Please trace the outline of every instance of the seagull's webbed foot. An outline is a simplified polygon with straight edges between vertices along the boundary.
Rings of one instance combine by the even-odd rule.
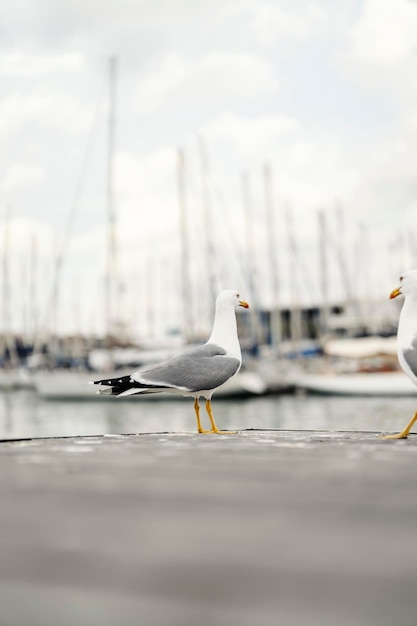
[[[208,399],[206,402],[206,410],[213,428],[209,431],[206,431],[213,434],[236,434],[236,431],[225,431],[219,430],[216,424],[212,413],[211,406],[211,401]]]
[[[413,417],[410,421],[408,425],[399,433],[391,435],[389,435],[381,436],[381,439],[406,439],[408,436],[412,427],[417,420],[417,412],[416,412]]]
[[[388,435],[386,435],[380,436],[380,439],[384,439],[388,440],[389,439],[405,439],[408,437],[408,433],[404,431],[401,432],[396,434]]]
[[[217,427],[212,429],[209,431],[205,431],[211,434],[227,434],[225,435],[237,434],[237,431],[229,431],[219,430]]]

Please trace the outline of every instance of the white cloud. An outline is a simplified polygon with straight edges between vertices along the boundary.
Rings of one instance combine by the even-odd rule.
[[[77,132],[84,131],[91,123],[91,112],[90,107],[85,107],[70,98],[65,93],[52,92],[37,94],[29,94],[15,91],[8,94],[0,104],[0,135],[7,135],[20,132],[27,123],[35,123],[42,126],[60,130],[64,132]]]
[[[266,44],[279,43],[281,39],[296,41],[302,41],[311,36],[315,31],[315,27],[321,24],[326,15],[317,9],[315,12],[310,11],[300,12],[299,7],[289,6],[284,6],[283,3],[274,3],[264,2],[256,7],[254,17],[254,27],[258,37],[261,42]]]
[[[251,54],[236,54],[217,52],[209,52],[202,59],[195,59],[172,53],[165,57],[159,66],[151,68],[138,89],[136,103],[138,111],[149,111],[166,106],[171,107],[172,103],[178,100],[201,104],[208,100],[211,105],[232,99],[236,101],[240,98],[253,99],[265,94],[277,93],[278,85],[273,66],[264,59]]]
[[[77,71],[83,67],[83,59],[79,54],[73,53],[69,53],[60,55],[40,54],[24,54],[20,52],[11,52],[0,55],[0,75],[5,76],[35,76],[39,76],[56,72],[70,72]]]
[[[245,16],[251,30],[252,36],[261,47],[272,47],[284,56],[298,46],[313,41],[320,41],[337,38],[342,34],[351,15],[351,0],[340,0],[336,3],[319,0],[298,0],[297,4],[290,0],[261,0],[257,3],[250,0],[238,0],[227,4],[223,10],[224,14],[239,24],[243,21],[241,16]]]
[[[350,154],[346,154],[346,146],[338,139],[326,133],[312,134],[310,129],[304,127],[304,131],[299,134],[290,145],[276,146],[271,159],[274,165],[281,195],[289,199],[298,209],[308,212],[327,207],[332,206],[337,198],[350,198],[363,174],[360,169],[361,164],[352,159]],[[300,227],[308,233],[308,223],[301,223]]]
[[[359,62],[374,66],[391,67],[399,64],[417,51],[417,4],[408,0],[364,0],[362,13],[352,33],[352,58]]]
[[[41,181],[43,179],[44,175],[42,168],[36,165],[19,163],[13,163],[8,168],[0,184],[2,192],[7,194],[22,186],[35,182]]]
[[[39,260],[47,261],[51,264],[54,245],[54,236],[53,232],[49,226],[35,218],[28,218],[17,215],[14,215],[14,208],[12,204],[11,207],[7,212],[7,229],[10,246],[11,260],[10,264],[17,271],[23,257],[28,261],[30,257],[32,246],[35,250]],[[0,233],[1,241],[3,241],[4,235],[5,221],[3,212],[3,220],[0,224]]]
[[[226,140],[236,148],[243,157],[251,156],[255,158],[262,159],[268,154],[275,142],[285,135],[296,130],[299,125],[297,119],[284,115],[279,115],[249,118],[245,118],[241,116],[232,114],[225,114],[211,121],[203,127],[203,133],[213,140]]]
[[[336,55],[343,73],[347,73],[364,92],[384,94],[385,98],[382,104],[395,103],[399,110],[415,110],[417,102],[417,4],[409,0],[363,0],[361,12],[349,31],[343,46],[343,52],[339,51]]]
[[[178,228],[178,199],[176,185],[176,154],[174,150],[165,149],[140,158],[131,154],[121,153],[117,156],[115,165],[117,186],[116,191],[119,220],[119,234],[123,241],[123,248],[132,252],[133,256],[138,254],[138,246],[155,250],[156,241],[170,234]]]

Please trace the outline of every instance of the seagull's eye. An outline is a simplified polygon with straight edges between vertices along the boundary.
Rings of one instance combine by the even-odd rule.
[[[403,280],[403,276],[400,276],[400,279],[399,279],[401,283]]]
[[[236,295],[238,299],[240,296],[241,295],[237,293]]]

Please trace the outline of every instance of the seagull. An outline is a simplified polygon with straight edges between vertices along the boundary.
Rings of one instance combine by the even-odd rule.
[[[204,345],[190,349],[161,363],[136,371],[129,375],[114,378],[91,381],[91,383],[103,386],[97,393],[121,397],[136,394],[149,394],[167,392],[194,397],[194,409],[199,433],[231,434],[230,431],[222,431],[218,429],[212,413],[211,398],[216,389],[238,373],[242,360],[237,328],[235,309],[239,307],[249,308],[248,302],[240,299],[239,294],[233,290],[224,290],[216,298],[215,315],[211,335]],[[212,426],[210,430],[206,430],[201,426],[199,400],[201,396],[206,400],[206,410]]]
[[[399,281],[399,286],[392,291],[390,295],[390,300],[400,295],[404,295],[404,301],[399,320],[397,335],[397,350],[399,362],[403,370],[416,386],[417,384],[417,268],[406,272],[401,275]],[[382,438],[386,439],[403,439],[408,437],[410,431],[417,419],[417,411],[408,424],[399,434],[387,435]]]

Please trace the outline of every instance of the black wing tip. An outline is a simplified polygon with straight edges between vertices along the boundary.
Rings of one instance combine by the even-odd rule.
[[[126,385],[132,383],[133,381],[130,375],[122,376],[97,380],[89,381],[89,384],[109,386],[115,386]]]

